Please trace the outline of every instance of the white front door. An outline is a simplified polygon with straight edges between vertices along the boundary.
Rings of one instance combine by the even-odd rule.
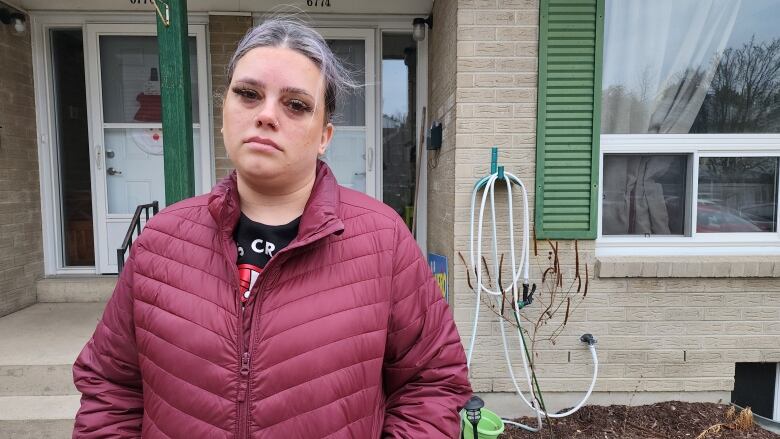
[[[95,205],[96,268],[99,274],[117,272],[117,252],[128,229],[136,206],[158,201],[161,208],[165,206],[165,187],[163,163],[164,140],[162,133],[158,46],[155,24],[136,25],[95,24],[87,26],[88,92],[90,108],[91,155]],[[208,138],[207,102],[199,64],[205,65],[205,32],[202,26],[189,26],[190,61],[193,116],[193,138],[195,162],[196,188],[203,189],[204,179],[209,173],[199,158]]]
[[[355,91],[337,100],[336,113],[334,123],[336,127],[334,136],[323,158],[333,171],[339,183],[344,186],[363,192],[374,197],[379,197],[376,170],[381,158],[376,153],[376,126],[374,54],[374,31],[369,29],[336,29],[322,28],[318,30],[327,41],[335,55],[345,62],[351,71],[357,72],[355,79],[359,86]]]

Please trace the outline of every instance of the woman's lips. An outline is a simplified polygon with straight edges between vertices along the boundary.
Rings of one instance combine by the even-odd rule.
[[[245,139],[243,143],[252,149],[259,150],[274,150],[283,151],[273,140],[267,138],[257,137],[250,137],[252,138]]]

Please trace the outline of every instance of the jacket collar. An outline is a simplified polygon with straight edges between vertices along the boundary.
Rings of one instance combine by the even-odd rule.
[[[330,168],[323,162],[318,160],[314,185],[301,217],[298,234],[295,240],[290,246],[301,246],[333,233],[340,233],[344,228],[343,222],[338,216],[338,208],[340,200],[338,183]],[[232,236],[240,215],[240,202],[237,188],[236,171],[234,170],[213,188],[208,200],[208,209],[222,233]]]

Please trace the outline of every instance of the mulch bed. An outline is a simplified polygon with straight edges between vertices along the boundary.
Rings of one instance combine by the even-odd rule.
[[[545,424],[541,433],[531,433],[508,424],[499,439],[544,439],[549,438],[612,439],[654,438],[663,439],[676,438],[695,439],[703,432],[715,424],[722,423],[733,427],[733,423],[725,418],[729,406],[710,403],[687,403],[674,401],[650,405],[638,406],[611,405],[606,407],[600,406],[586,406],[567,418],[552,420],[553,424],[552,428]],[[703,437],[707,439],[735,438],[776,439],[780,436],[754,425],[747,430],[730,429],[726,426],[719,432],[709,432]],[[536,418],[522,418],[518,421],[528,425],[536,426]]]

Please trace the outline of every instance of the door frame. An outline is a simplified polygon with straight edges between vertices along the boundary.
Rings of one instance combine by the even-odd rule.
[[[382,185],[383,179],[381,161],[382,153],[382,127],[381,89],[382,33],[411,33],[413,18],[419,18],[420,14],[397,15],[363,14],[344,15],[340,14],[313,13],[307,15],[313,27],[325,35],[331,29],[338,31],[345,29],[353,29],[368,30],[374,33],[374,60],[373,64],[376,90],[373,118],[377,128],[374,143],[375,147],[374,156],[379,159],[375,177],[377,199],[382,200]],[[417,60],[417,91],[415,136],[415,143],[418,148],[420,127],[425,123],[426,135],[431,124],[437,117],[433,110],[428,105],[428,46],[431,32],[428,28],[426,38],[418,43]],[[420,160],[421,164],[420,177],[417,188],[418,196],[415,212],[417,227],[416,240],[423,253],[427,255],[427,208],[428,190],[427,173],[428,154],[426,149],[421,148]],[[261,24],[264,14],[252,13],[253,25]],[[422,120],[422,108],[427,108],[427,121]]]
[[[108,204],[107,181],[105,177],[105,138],[103,113],[102,78],[99,41],[101,36],[156,36],[157,30],[156,24],[88,23],[84,26],[85,37],[85,58],[88,62],[86,69],[90,132],[90,158],[93,193],[93,221],[95,225],[96,271],[100,273],[110,273],[116,271],[116,265],[110,262],[112,257],[116,257],[116,251],[106,246],[111,242],[108,225],[112,223],[127,224],[134,214],[113,214],[108,212]],[[195,146],[195,180],[197,193],[207,192],[212,188],[210,178],[204,178],[203,168],[210,168],[211,157],[203,155],[203,150],[207,148],[209,126],[207,102],[208,90],[206,81],[200,80],[208,74],[205,63],[196,63],[198,78],[199,122],[196,127],[199,131],[200,144]],[[188,36],[196,37],[196,59],[206,59],[206,32],[204,26],[189,25]]]
[[[85,86],[90,90],[87,25],[103,23],[111,25],[128,24],[156,24],[156,16],[152,13],[106,13],[82,11],[74,12],[30,12],[34,89],[36,112],[37,147],[41,196],[42,240],[45,275],[98,275],[99,252],[98,229],[96,210],[96,191],[94,175],[91,176],[92,188],[93,228],[96,266],[65,266],[63,257],[64,239],[62,228],[59,158],[56,123],[56,113],[49,31],[55,29],[81,29],[83,38],[84,48]],[[201,186],[195,188],[198,193],[207,192],[213,186],[215,178],[213,155],[212,99],[211,91],[210,55],[208,49],[208,13],[190,13],[187,22],[203,33],[198,45],[198,56],[203,55],[203,61],[198,63],[201,131],[202,149],[196,159],[200,167]],[[86,98],[91,168],[94,173],[93,135],[91,99],[89,94]]]

